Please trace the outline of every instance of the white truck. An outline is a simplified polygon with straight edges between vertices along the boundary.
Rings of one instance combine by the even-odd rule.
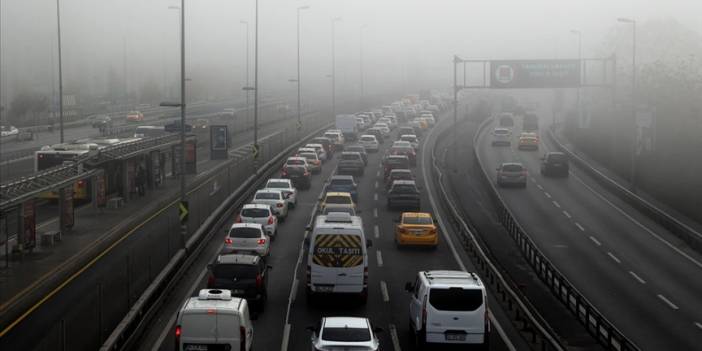
[[[357,124],[355,115],[346,114],[342,115],[336,115],[336,128],[340,130],[344,136],[344,139],[353,141],[357,140],[359,130]]]

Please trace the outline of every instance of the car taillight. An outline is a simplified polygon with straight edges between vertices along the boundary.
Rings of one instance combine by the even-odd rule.
[[[237,223],[241,223],[242,221],[241,217],[242,216],[238,215],[235,221]]]
[[[283,207],[283,204],[282,203],[278,203],[277,202],[276,207],[281,208]]]
[[[527,170],[522,170],[521,173],[522,176],[527,176]]]
[[[211,275],[208,275],[207,287],[210,288],[214,287],[215,282],[215,278],[214,275],[210,274]]]
[[[258,245],[262,245],[266,243],[266,239],[262,239],[264,238],[260,239],[257,241]]]
[[[273,217],[272,215],[268,217],[268,221],[267,223],[268,225],[272,225],[274,222],[274,215]]]
[[[178,324],[175,328],[175,337],[176,345],[178,348],[179,350],[180,339],[182,331],[181,330],[181,326],[179,325]]]
[[[246,338],[246,329],[244,326],[240,326],[240,348],[238,349],[242,350],[246,350],[246,343],[247,345]]]
[[[263,280],[261,274],[257,274],[256,279],[256,286],[259,290],[261,288],[263,284]]]
[[[231,245],[232,243],[232,242],[231,238],[225,238],[225,244]]]

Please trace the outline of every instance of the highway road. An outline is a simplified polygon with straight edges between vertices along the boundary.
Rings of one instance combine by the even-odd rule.
[[[413,350],[408,328],[408,297],[404,290],[404,283],[413,279],[417,271],[432,269],[466,269],[470,271],[472,267],[464,253],[452,246],[447,239],[454,240],[453,233],[444,232],[437,250],[421,249],[397,249],[393,240],[394,219],[399,216],[400,211],[387,211],[385,205],[386,197],[381,173],[380,160],[383,150],[392,143],[386,142],[378,153],[370,154],[365,175],[358,178],[360,215],[363,219],[366,236],[374,242],[369,251],[369,299],[365,306],[345,298],[324,299],[310,306],[305,298],[305,274],[306,258],[303,248],[305,229],[323,187],[323,183],[333,172],[337,158],[326,163],[321,174],[315,176],[312,188],[299,194],[298,204],[289,217],[279,228],[279,235],[273,245],[270,263],[273,267],[270,277],[269,299],[264,313],[255,322],[254,350],[303,350],[309,348],[309,333],[304,327],[315,324],[322,316],[344,315],[365,316],[385,330],[381,335],[381,347],[386,350]],[[183,301],[205,286],[205,265],[214,259],[221,246],[224,236],[223,232],[209,245],[162,309],[139,344],[142,350],[173,350],[174,318]],[[503,315],[498,304],[490,297],[491,314],[494,318],[491,345],[491,350],[526,349],[525,345],[506,320],[501,319]],[[429,159],[423,162],[425,155],[429,156],[437,135],[433,133],[424,144],[418,165],[414,170],[422,195],[422,210],[433,212],[429,197],[430,187],[425,181],[423,169],[430,167]]]
[[[569,178],[548,178],[540,175],[540,158],[546,151],[557,151],[543,136],[539,151],[520,151],[516,149],[517,138],[521,130],[521,120],[517,120],[511,147],[492,147],[490,133],[494,124],[480,135],[477,148],[488,174],[493,175],[501,162],[521,162],[528,168],[529,178],[527,189],[514,188],[498,189],[501,195],[513,213],[541,250],[588,300],[592,303],[625,335],[644,350],[688,350],[699,349],[702,338],[702,275],[702,256],[666,230],[609,193],[582,171],[572,166]]]

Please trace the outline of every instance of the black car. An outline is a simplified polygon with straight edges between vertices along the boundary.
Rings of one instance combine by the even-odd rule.
[[[395,180],[391,186],[387,196],[387,207],[389,210],[397,208],[412,210],[420,210],[421,205],[420,202],[420,193],[414,181],[406,180]]]
[[[385,180],[386,184],[386,189],[389,189],[392,185],[394,181],[399,180],[414,180],[414,176],[409,169],[391,169],[389,175]]]
[[[207,289],[227,289],[231,291],[232,296],[245,298],[249,303],[259,311],[263,311],[267,299],[268,277],[268,271],[273,268],[266,264],[265,260],[261,257],[253,253],[235,253],[218,256],[214,262],[208,265],[209,274],[207,284]]]
[[[113,123],[112,120],[109,116],[104,115],[98,115],[91,118],[91,126],[94,128],[111,128]]]
[[[353,144],[355,145],[349,145],[345,147],[345,151],[352,152],[357,152],[361,154],[364,163],[366,166],[368,162],[368,158],[367,153],[364,146],[357,144]]]
[[[333,156],[335,150],[334,149],[334,145],[330,139],[325,137],[316,137],[312,139],[311,139],[309,143],[316,144],[321,144],[327,154],[327,160],[331,159]]]
[[[311,186],[311,174],[308,170],[306,166],[302,165],[287,165],[283,174],[283,177],[291,180],[295,188],[302,189],[309,189]]]
[[[561,152],[548,152],[542,159],[541,167],[540,171],[542,175],[547,176],[560,176],[567,177],[569,173],[569,164],[567,156]]]
[[[414,133],[416,132],[414,128],[410,126],[403,126],[398,129],[397,140],[400,140],[402,135],[418,135]]]
[[[383,144],[384,142],[384,138],[382,133],[380,129],[376,128],[370,128],[365,131],[365,134],[374,135],[379,143],[379,144]]]

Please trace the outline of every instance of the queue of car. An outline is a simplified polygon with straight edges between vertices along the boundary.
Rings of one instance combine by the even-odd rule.
[[[207,287],[183,303],[176,320],[175,335],[178,350],[220,349],[249,351],[253,343],[254,332],[251,318],[264,311],[268,295],[268,275],[273,268],[265,262],[272,251],[272,242],[278,234],[278,223],[283,221],[296,206],[299,190],[310,188],[312,173],[320,173],[325,162],[339,152],[337,168],[325,183],[313,224],[306,229],[305,246],[307,250],[306,273],[306,295],[309,303],[314,303],[317,295],[339,294],[356,296],[364,304],[368,297],[368,250],[373,244],[366,236],[358,208],[359,192],[356,178],[364,175],[369,152],[377,152],[381,143],[390,138],[390,130],[398,129],[397,139],[382,157],[383,178],[387,192],[387,208],[400,211],[394,229],[394,240],[398,248],[406,246],[425,246],[436,248],[439,243],[439,229],[431,213],[421,211],[420,190],[413,175],[421,130],[434,126],[435,119],[425,115],[426,106],[416,105],[422,119],[416,128],[398,125],[393,106],[356,114],[359,131],[358,144],[348,144],[340,130],[329,130],[299,149],[284,162],[280,178],[270,178],[240,210],[235,221],[228,230],[221,252],[208,266]],[[405,287],[409,293],[409,328],[420,348],[426,343],[486,343],[489,330],[485,288],[475,274],[458,271],[422,271]],[[311,333],[310,346],[313,350],[351,349],[356,350],[379,350],[381,328],[375,327],[367,317],[326,316],[308,329]]]

